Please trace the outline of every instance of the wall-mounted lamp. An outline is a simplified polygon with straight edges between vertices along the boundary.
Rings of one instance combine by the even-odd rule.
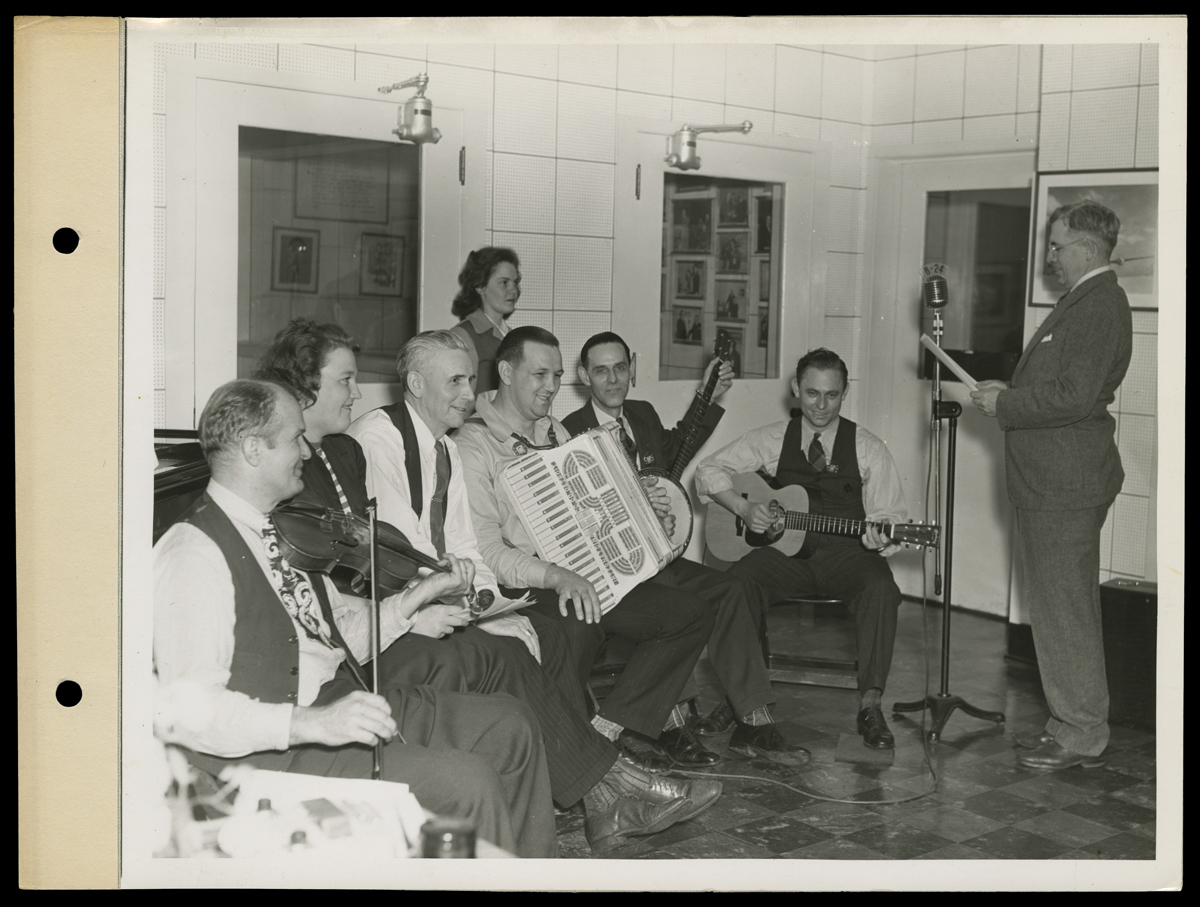
[[[747,135],[754,125],[748,120],[738,125],[721,125],[699,126],[684,124],[679,131],[667,138],[665,162],[670,166],[683,170],[700,169],[701,160],[697,153],[696,135],[703,132],[730,132],[739,131]]]
[[[388,86],[380,87],[378,91],[386,94],[394,90],[416,86],[418,92],[398,110],[397,121],[399,127],[391,131],[401,140],[416,144],[437,143],[441,137],[440,131],[432,126],[432,102],[423,95],[429,80],[427,74],[421,74],[405,81]]]

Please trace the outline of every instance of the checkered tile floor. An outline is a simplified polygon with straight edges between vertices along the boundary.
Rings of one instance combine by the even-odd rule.
[[[858,699],[855,691],[777,684],[775,714],[784,735],[812,752],[812,763],[799,771],[727,753],[728,734],[705,742],[727,758],[710,772],[746,776],[750,779],[723,779],[725,793],[706,813],[654,836],[636,840],[603,856],[621,859],[753,858],[824,859],[1155,859],[1155,737],[1131,728],[1114,726],[1104,768],[1036,772],[1017,764],[1014,732],[1041,729],[1047,716],[1035,669],[1004,660],[1005,623],[955,612],[949,689],[980,709],[1004,711],[1008,723],[998,726],[955,711],[931,751],[938,789],[918,799],[892,805],[877,801],[897,800],[930,790],[934,782],[924,761],[919,714],[892,715],[893,702],[923,699],[925,688],[921,607],[907,602],[901,606],[899,631],[884,709],[898,742],[892,766],[868,765],[835,761],[839,735],[854,734]],[[770,614],[774,651],[801,648],[808,654],[834,654],[847,643],[845,623],[836,617],[816,616],[805,606],[785,605]],[[593,858],[583,833],[583,813],[578,809],[558,818],[561,857]],[[939,680],[940,612],[931,610],[928,620],[930,692],[936,692]],[[850,803],[825,802],[768,782],[773,779]],[[700,707],[703,712],[715,705],[715,693],[702,681]]]

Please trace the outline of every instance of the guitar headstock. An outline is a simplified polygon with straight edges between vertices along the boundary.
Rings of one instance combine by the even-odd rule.
[[[939,527],[935,525],[927,525],[916,523],[907,523],[903,524],[891,524],[888,534],[894,542],[904,544],[911,547],[937,547],[939,538]]]
[[[734,351],[734,340],[732,336],[725,332],[719,330],[714,349],[714,356],[719,359],[726,362],[730,362]]]

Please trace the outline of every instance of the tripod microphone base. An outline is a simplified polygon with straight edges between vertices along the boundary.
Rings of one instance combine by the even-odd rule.
[[[932,728],[926,733],[930,743],[937,743],[945,724],[956,709],[961,709],[970,716],[1003,724],[1006,716],[1002,712],[986,711],[973,706],[965,701],[962,697],[952,694],[930,694],[924,700],[893,704],[892,711],[897,713],[921,711],[926,705],[930,709],[933,721]]]

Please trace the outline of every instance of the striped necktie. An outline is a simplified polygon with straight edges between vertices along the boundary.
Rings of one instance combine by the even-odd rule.
[[[619,435],[620,441],[631,463],[636,471],[637,467],[637,448],[636,444],[626,429],[624,417],[617,420],[620,428]]]
[[[347,498],[330,461],[321,447],[313,445],[316,452],[328,471],[332,479],[338,495],[341,506],[346,514],[352,514],[352,510]]]
[[[436,443],[435,487],[430,504],[430,530],[431,538],[440,559],[445,553],[445,541],[444,528],[446,509],[446,501],[450,471],[449,457],[444,442],[440,441]]]
[[[820,433],[815,433],[810,445],[808,453],[808,459],[814,470],[818,473],[824,472],[826,465],[826,459],[823,448],[820,442]]]

